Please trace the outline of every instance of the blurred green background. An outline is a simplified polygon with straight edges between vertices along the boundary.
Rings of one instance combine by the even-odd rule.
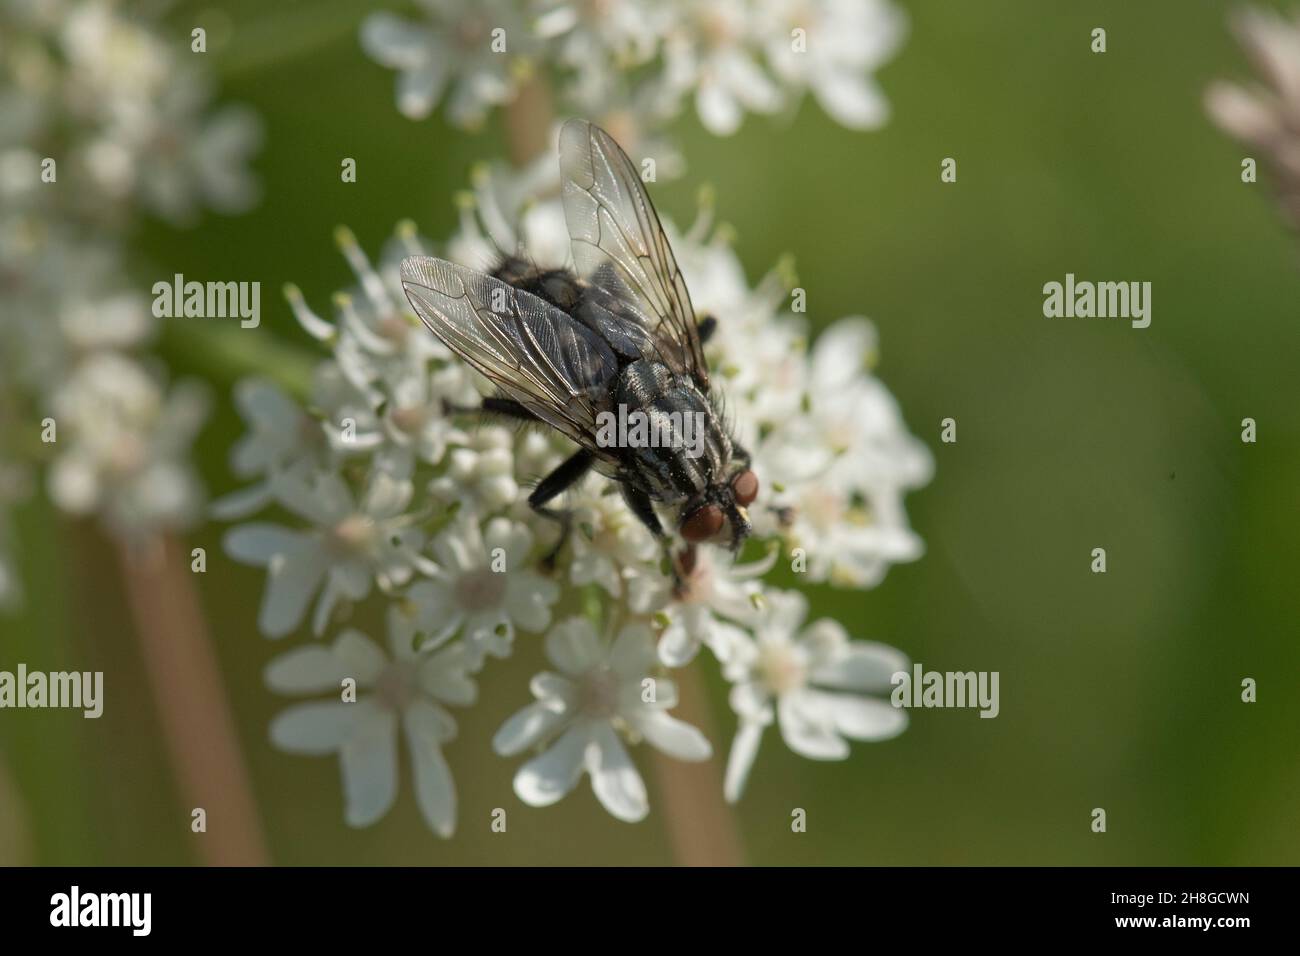
[[[912,30],[900,54],[878,74],[895,114],[883,131],[861,135],[836,126],[809,100],[789,123],[751,116],[733,139],[710,137],[688,116],[674,130],[691,165],[684,180],[659,185],[654,198],[677,221],[690,220],[697,186],[710,181],[752,281],[792,252],[814,324],[865,313],[881,331],[881,376],[936,459],[936,479],[907,502],[928,553],[868,593],[813,589],[814,611],[843,619],[853,634],[894,644],[931,669],[1000,671],[1001,716],[981,721],[974,711],[915,711],[909,732],[888,744],[856,745],[850,762],[818,764],[796,757],[769,731],[738,815],[749,861],[764,864],[1300,864],[1300,660],[1296,578],[1300,571],[1300,321],[1300,249],[1276,217],[1267,185],[1240,182],[1241,149],[1209,124],[1200,100],[1210,79],[1248,75],[1220,2],[906,3]],[[498,121],[477,135],[401,117],[393,106],[393,73],[363,57],[355,37],[370,3],[231,3],[180,3],[167,21],[183,39],[193,24],[230,24],[230,41],[211,55],[227,100],[253,104],[266,121],[266,146],[256,162],[266,197],[253,213],[181,231],[153,225],[139,236],[142,287],[172,273],[263,282],[263,327],[247,341],[311,352],[277,290],[292,279],[320,311],[351,278],[330,234],[346,222],[373,254],[404,216],[435,238],[453,230],[452,192],[465,186],[470,164],[506,153]],[[285,702],[261,686],[264,662],[303,639],[276,644],[255,631],[263,574],[222,558],[218,525],[190,536],[210,554],[202,591],[273,857],[280,864],[661,864],[673,861],[653,780],[649,820],[628,826],[602,812],[585,784],[549,810],[524,807],[509,788],[516,763],[490,754],[490,735],[524,700],[540,656],[522,642],[514,660],[491,666],[478,707],[457,713],[462,733],[447,750],[462,798],[458,835],[442,842],[423,827],[406,779],[395,810],[369,830],[344,826],[337,762],[272,751],[265,727]],[[38,499],[19,515],[29,608],[0,624],[4,667],[107,669],[105,716],[96,722],[69,711],[4,712],[0,740],[22,803],[36,863],[192,863],[190,819],[173,779],[111,549],[92,528],[65,522]],[[1153,324],[1043,318],[1041,286],[1070,272],[1081,278],[1153,282]],[[212,492],[234,488],[225,453],[242,429],[227,400],[232,379],[182,327],[163,343],[175,370],[208,378],[220,402],[198,450]],[[716,743],[725,751],[733,725],[721,681],[708,663]],[[507,808],[509,835],[492,835],[487,814]],[[1089,573],[1091,548],[1107,548],[1109,573]],[[339,183],[342,156],[358,159],[358,183]],[[959,443],[939,444],[939,421],[957,419]],[[1090,53],[1089,30],[1107,28],[1109,52]],[[958,183],[940,184],[942,158],[958,159]],[[1240,442],[1240,420],[1258,420],[1258,444]],[[1240,702],[1242,678],[1258,680],[1259,703]],[[792,807],[808,810],[808,832],[790,833]],[[1107,809],[1108,833],[1090,832],[1091,808]]]

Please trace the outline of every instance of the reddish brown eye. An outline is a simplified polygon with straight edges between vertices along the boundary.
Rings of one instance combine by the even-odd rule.
[[[681,534],[688,542],[697,543],[705,542],[716,535],[722,527],[724,519],[721,509],[717,505],[709,504],[696,509],[684,520],[681,526]]]
[[[759,480],[752,470],[747,469],[737,474],[731,481],[731,485],[734,497],[738,505],[745,507],[751,504],[757,497],[759,490]]]

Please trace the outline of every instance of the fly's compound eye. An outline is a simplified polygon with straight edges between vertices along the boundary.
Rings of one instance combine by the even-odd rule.
[[[681,534],[686,541],[694,543],[702,543],[712,538],[721,530],[724,520],[723,512],[717,505],[709,504],[696,509],[684,520],[681,526]]]
[[[759,480],[752,470],[747,469],[738,473],[731,481],[731,487],[736,503],[742,507],[747,507],[757,498],[759,490]]]

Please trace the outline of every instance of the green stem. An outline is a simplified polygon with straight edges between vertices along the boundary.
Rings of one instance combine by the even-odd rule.
[[[164,327],[162,350],[181,364],[195,368],[214,384],[227,385],[245,375],[256,374],[270,378],[299,398],[305,397],[310,389],[313,371],[324,356],[309,344],[299,345],[283,342],[270,335],[228,324],[221,325],[186,319],[183,327],[174,322]]]

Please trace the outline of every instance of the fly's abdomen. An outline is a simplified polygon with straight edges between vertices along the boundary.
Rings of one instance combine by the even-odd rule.
[[[710,403],[687,377],[675,374],[665,364],[642,360],[626,366],[620,374],[614,395],[622,456],[628,468],[658,500],[673,501],[699,494],[724,472],[731,445]]]

